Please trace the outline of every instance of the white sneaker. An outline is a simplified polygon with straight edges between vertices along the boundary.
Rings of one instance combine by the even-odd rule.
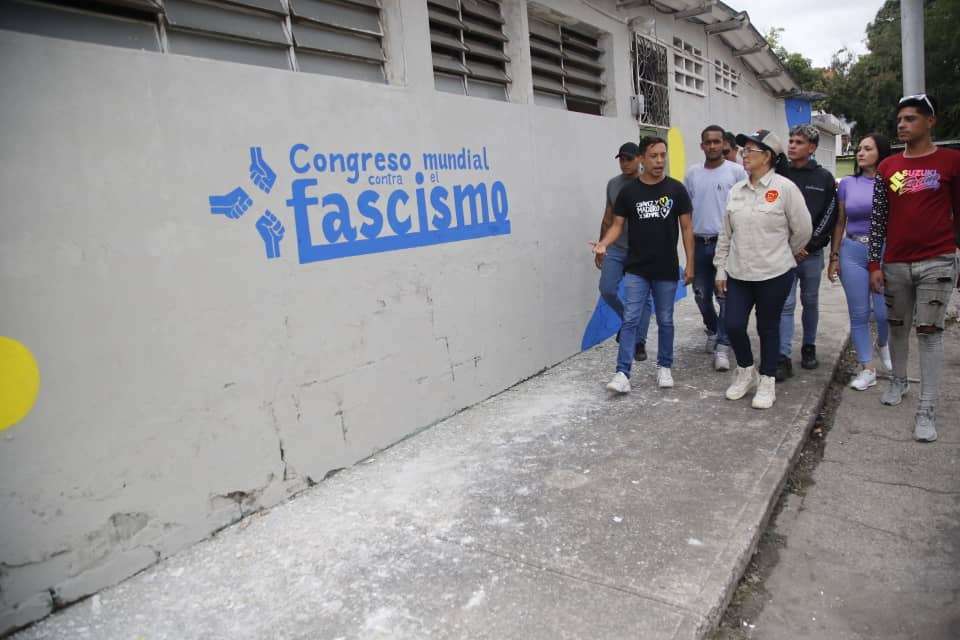
[[[755,394],[752,401],[752,407],[756,409],[768,409],[772,407],[776,399],[775,392],[775,386],[776,382],[774,377],[761,375],[759,378],[759,383]]]
[[[628,393],[631,391],[631,387],[629,379],[623,372],[617,372],[611,381],[606,386],[607,389],[614,392],[622,394]]]
[[[718,339],[717,334],[713,334],[707,333],[707,336],[705,344],[705,353],[711,353],[716,350],[717,340]]]
[[[884,368],[888,371],[892,371],[892,360],[889,348],[889,345],[887,345],[878,348],[880,358]]]
[[[744,397],[746,394],[757,386],[759,381],[757,372],[754,365],[747,367],[737,367],[734,373],[733,381],[726,391],[725,395],[728,400],[738,400]]]
[[[672,373],[670,368],[662,367],[657,367],[657,383],[660,388],[672,388],[674,385],[674,381],[672,377]]]
[[[717,350],[714,355],[714,369],[720,372],[724,372],[730,370],[730,363],[726,351],[722,350]]]
[[[850,383],[850,387],[859,391],[864,391],[877,384],[877,376],[875,371],[864,367],[855,378]]]

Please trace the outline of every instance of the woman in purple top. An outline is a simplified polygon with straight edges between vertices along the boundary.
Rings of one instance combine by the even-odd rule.
[[[833,233],[828,276],[833,283],[839,277],[845,292],[851,324],[851,338],[862,369],[849,385],[853,388],[862,391],[876,385],[877,373],[873,364],[874,352],[869,325],[871,307],[876,319],[878,331],[877,345],[883,366],[889,370],[892,366],[888,345],[888,327],[885,301],[883,295],[870,292],[867,258],[875,176],[877,167],[881,160],[890,155],[890,143],[883,135],[872,133],[861,139],[856,158],[857,164],[854,175],[841,179],[837,193],[839,217]]]

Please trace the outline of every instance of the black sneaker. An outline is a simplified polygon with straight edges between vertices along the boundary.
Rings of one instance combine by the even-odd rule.
[[[782,382],[793,376],[793,372],[792,361],[788,357],[780,356],[775,374],[775,378],[776,382]]]
[[[635,361],[641,362],[647,360],[647,355],[645,347],[645,342],[637,342],[635,350]]]
[[[811,370],[817,368],[819,363],[816,357],[816,350],[815,345],[803,345],[801,349],[801,366],[805,369]]]

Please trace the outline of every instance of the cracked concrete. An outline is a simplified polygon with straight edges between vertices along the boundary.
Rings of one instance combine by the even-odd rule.
[[[899,407],[885,407],[878,401],[887,384],[883,382],[863,393],[846,388],[825,442],[824,458],[812,473],[812,483],[803,496],[789,494],[773,530],[785,543],[778,549],[779,559],[764,583],[762,611],[746,626],[743,637],[770,640],[834,639],[839,640],[955,640],[960,637],[960,448],[960,398],[955,391],[960,380],[960,327],[953,323],[945,336],[943,392],[938,413],[939,441],[925,445],[912,440],[913,416],[919,390],[916,386]],[[918,372],[914,341],[909,372],[914,377]]]
[[[692,297],[677,307],[676,390],[657,390],[651,364],[637,366],[632,395],[612,399],[603,388],[615,362],[613,343],[604,344],[448,419],[355,466],[337,473],[293,500],[238,524],[100,595],[97,607],[80,603],[23,632],[18,638],[125,639],[149,632],[149,639],[301,637],[358,638],[624,638],[700,638],[714,626],[750,555],[789,466],[816,411],[842,341],[846,317],[839,290],[825,289],[822,301],[822,369],[801,374],[779,389],[775,409],[763,412],[721,398],[729,376],[712,372]]]

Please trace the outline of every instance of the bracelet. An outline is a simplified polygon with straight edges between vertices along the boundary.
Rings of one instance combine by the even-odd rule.
[[[839,257],[837,256],[831,256],[829,262],[832,262],[839,261]]]
[[[830,259],[839,258],[839,252],[835,252],[830,254]]]

